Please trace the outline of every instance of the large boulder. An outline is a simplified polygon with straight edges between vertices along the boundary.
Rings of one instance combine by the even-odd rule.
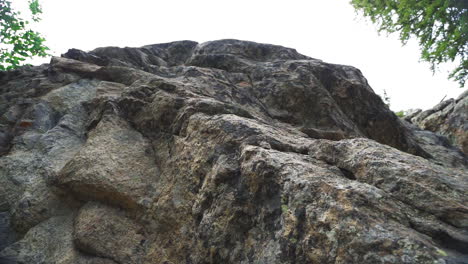
[[[106,47],[87,52],[74,49],[44,65],[0,73],[0,232],[0,261],[15,263],[390,263],[468,263],[468,161],[464,153],[452,145],[453,139],[417,127],[396,117],[373,91],[359,70],[350,66],[331,64],[302,55],[293,49],[238,40],[221,40],[199,44],[190,40],[132,48]],[[467,123],[466,114],[453,118],[453,126]],[[466,136],[466,130],[457,130],[457,139]]]

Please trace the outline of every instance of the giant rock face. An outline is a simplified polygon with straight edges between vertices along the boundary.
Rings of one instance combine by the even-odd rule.
[[[468,259],[468,162],[466,156],[442,136],[416,127],[396,117],[373,91],[359,70],[350,66],[331,64],[299,54],[295,50],[279,46],[234,40],[221,40],[198,44],[190,40],[132,48],[105,47],[88,52],[72,49],[61,57],[54,57],[49,64],[0,73],[0,255],[4,263],[72,263],[87,264],[110,263],[440,263],[466,263]]]

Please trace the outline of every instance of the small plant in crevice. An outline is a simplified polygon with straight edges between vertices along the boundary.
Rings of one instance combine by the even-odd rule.
[[[402,118],[406,115],[405,111],[401,110],[402,111],[395,112],[395,116],[396,115],[401,118]]]

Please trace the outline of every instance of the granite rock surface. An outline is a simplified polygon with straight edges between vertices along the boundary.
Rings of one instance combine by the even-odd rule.
[[[431,131],[444,136],[449,140],[451,144],[458,147],[468,156],[468,89],[456,99],[452,99],[444,100],[434,107],[425,111],[420,110],[413,113],[407,117],[405,117],[405,120],[416,125],[421,129]]]
[[[237,40],[220,40],[200,44],[192,41],[183,41],[132,48],[105,47],[88,52],[72,49],[61,57],[54,57],[49,64],[0,73],[0,263],[112,264],[135,263],[404,263],[468,263],[468,163],[463,143],[467,130],[456,130],[467,121],[466,113],[452,118],[449,113],[466,110],[466,99],[456,101],[444,117],[450,123],[428,121],[436,111],[424,117],[415,117],[433,131],[450,131],[442,135],[421,129],[395,116],[374,92],[360,71],[353,67],[328,63],[302,55],[290,48]]]

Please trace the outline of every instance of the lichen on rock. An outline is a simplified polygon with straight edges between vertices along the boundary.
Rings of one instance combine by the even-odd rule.
[[[143,263],[466,263],[468,259],[468,159],[454,144],[462,147],[466,129],[439,135],[422,129],[396,117],[373,91],[360,71],[354,67],[327,63],[302,55],[290,48],[237,40],[220,40],[203,43],[183,41],[132,48],[105,47],[88,52],[73,49],[48,64],[0,73],[0,229],[1,233],[0,257],[14,263],[78,263],[82,264]],[[447,111],[448,104],[439,107],[442,112],[433,118],[434,112],[417,115],[410,121],[429,124],[433,119],[447,131],[467,122],[466,116],[450,116],[457,109],[465,109],[463,96]],[[442,115],[452,121],[441,122]]]

